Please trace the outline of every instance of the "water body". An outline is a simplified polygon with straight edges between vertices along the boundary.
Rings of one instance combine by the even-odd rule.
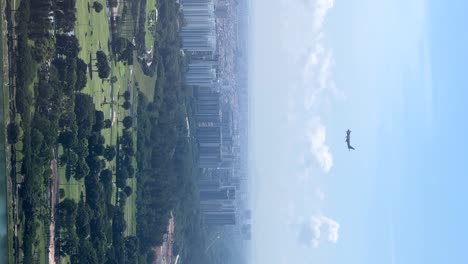
[[[6,180],[6,159],[5,138],[4,115],[8,113],[4,113],[4,99],[3,82],[4,84],[3,75],[3,71],[0,65],[0,263],[8,263],[8,245],[7,222],[7,214],[6,193],[7,189]],[[3,58],[3,40],[4,39],[0,38],[0,58]],[[0,32],[3,32],[2,23],[0,23]],[[3,10],[2,5],[3,0],[0,4],[0,10],[4,11]]]

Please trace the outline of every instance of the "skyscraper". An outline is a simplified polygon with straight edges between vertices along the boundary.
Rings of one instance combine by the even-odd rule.
[[[182,26],[180,34],[182,38],[182,47],[193,54],[207,54],[212,56],[215,54],[216,46],[215,16],[214,11],[214,5],[213,0],[182,0],[181,4],[182,13],[184,17],[184,22]]]

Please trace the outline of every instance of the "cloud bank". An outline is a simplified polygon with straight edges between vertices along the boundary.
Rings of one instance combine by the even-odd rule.
[[[315,31],[317,31],[321,30],[324,20],[328,10],[333,7],[334,1],[332,0],[315,0],[317,1],[313,1],[315,5],[314,22],[313,27]]]
[[[283,25],[281,34],[285,49],[290,56],[290,68],[299,69],[292,83],[288,104],[289,110],[287,116],[288,122],[297,122],[294,127],[298,127],[298,131],[304,131],[302,135],[303,144],[308,146],[305,153],[298,154],[302,157],[314,159],[321,169],[323,173],[328,174],[333,166],[333,155],[326,141],[326,127],[322,122],[320,118],[321,105],[327,101],[328,96],[337,94],[332,74],[332,68],[334,64],[333,51],[324,45],[324,35],[323,31],[326,15],[333,6],[334,0],[300,0],[296,2],[283,0],[284,11],[283,15],[288,18]]]
[[[307,130],[309,134],[307,134],[307,139],[309,146],[310,152],[316,159],[322,169],[325,173],[329,173],[333,165],[333,158],[328,145],[326,145],[326,130],[325,126],[321,123],[319,119],[310,120]]]
[[[286,117],[288,124],[294,137],[289,141],[293,141],[291,148],[295,161],[295,174],[303,189],[298,189],[296,194],[291,201],[299,205],[288,207],[287,222],[288,230],[294,230],[294,234],[298,234],[299,242],[309,247],[317,248],[324,243],[334,244],[338,242],[340,224],[335,220],[319,213],[312,214],[305,217],[302,212],[320,212],[326,196],[321,185],[321,179],[317,177],[323,174],[329,174],[333,168],[334,162],[332,151],[327,142],[327,128],[321,117],[325,112],[323,106],[326,102],[340,94],[333,78],[333,67],[335,62],[333,52],[326,44],[324,30],[327,15],[334,4],[334,0],[282,0],[283,7],[281,15],[284,20],[282,24],[280,35],[284,50],[288,56],[285,68],[290,79],[287,100],[288,111]]]
[[[320,214],[316,214],[311,216],[309,220],[301,224],[301,229],[299,234],[299,238],[300,242],[306,245],[310,246],[314,248],[318,248],[322,242],[337,243],[339,238],[339,230],[340,226],[338,222],[332,219]]]

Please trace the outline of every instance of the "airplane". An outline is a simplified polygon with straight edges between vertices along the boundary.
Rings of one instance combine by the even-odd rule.
[[[351,130],[348,129],[346,132],[347,133],[345,142],[347,143],[348,151],[353,150],[355,150],[355,148],[350,145],[350,136]]]

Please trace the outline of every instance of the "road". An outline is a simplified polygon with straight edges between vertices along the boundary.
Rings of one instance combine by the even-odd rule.
[[[56,207],[58,199],[57,200],[58,184],[58,169],[57,160],[55,157],[51,162],[50,167],[52,171],[51,180],[49,187],[50,197],[50,224],[49,228],[50,232],[49,247],[49,255],[48,259],[50,264],[54,264],[58,262],[56,258],[55,251],[55,225],[56,227],[55,219]],[[54,151],[54,156],[56,156],[56,151]]]

